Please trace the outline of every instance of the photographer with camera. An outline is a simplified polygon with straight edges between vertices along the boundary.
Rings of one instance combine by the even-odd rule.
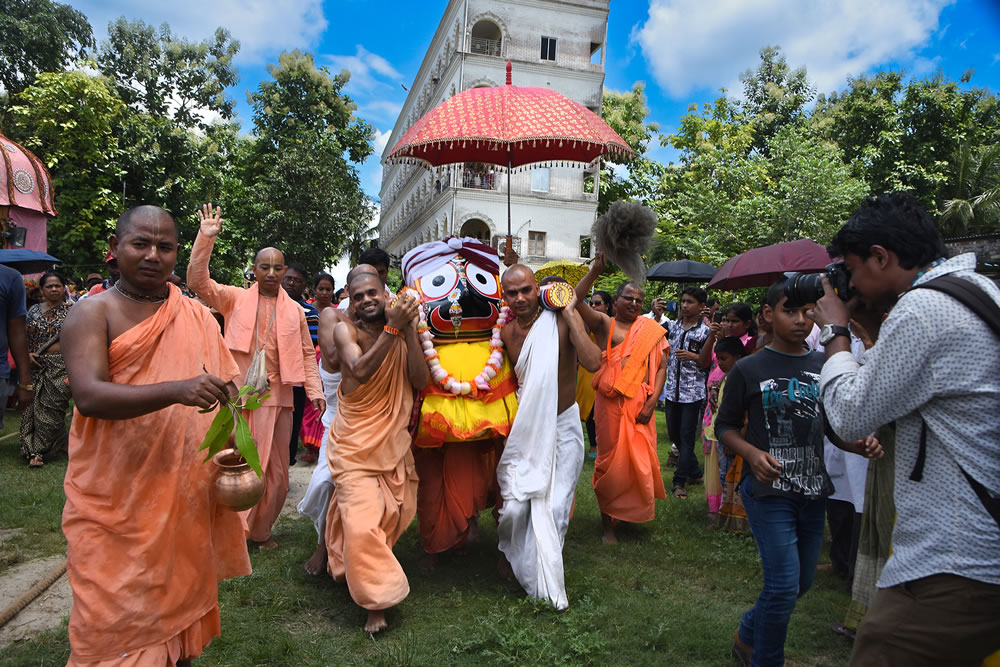
[[[836,235],[828,250],[844,258],[831,277],[821,276],[818,293],[799,295],[817,304],[810,314],[821,328],[826,357],[821,376],[822,403],[831,426],[843,439],[859,438],[892,421],[896,427],[895,503],[897,515],[892,537],[892,553],[881,574],[874,603],[859,628],[851,665],[923,664],[978,665],[1000,645],[1000,481],[1000,346],[989,319],[1000,321],[1000,288],[975,272],[976,259],[971,253],[949,259],[937,227],[911,194],[897,193],[867,199]],[[849,305],[852,289],[866,306],[877,309],[893,305],[861,367],[849,352]],[[978,290],[978,303],[963,301]]]

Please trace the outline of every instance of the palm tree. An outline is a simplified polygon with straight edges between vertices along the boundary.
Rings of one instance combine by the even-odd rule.
[[[946,200],[940,221],[943,233],[983,233],[1000,231],[1000,144],[992,144],[975,151],[964,143],[955,154],[950,165],[953,199]]]

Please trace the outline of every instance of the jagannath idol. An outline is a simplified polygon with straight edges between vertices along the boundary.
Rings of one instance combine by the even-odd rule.
[[[476,518],[482,510],[495,505],[499,496],[495,469],[516,409],[516,380],[500,339],[500,329],[510,314],[502,302],[496,250],[474,239],[450,237],[446,240],[427,243],[413,249],[403,257],[402,268],[407,289],[418,293],[422,304],[419,331],[433,382],[424,390],[414,441],[414,459],[419,478],[417,520],[426,553],[433,555],[464,545],[470,535],[477,532]]]

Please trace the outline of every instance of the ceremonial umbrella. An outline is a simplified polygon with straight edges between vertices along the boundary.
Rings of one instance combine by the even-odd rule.
[[[713,278],[717,271],[716,267],[708,264],[687,259],[667,262],[661,262],[651,267],[647,273],[647,280],[670,282],[704,282]]]
[[[535,277],[539,281],[548,276],[556,275],[566,279],[570,284],[575,285],[579,283],[586,274],[588,270],[587,265],[582,263],[569,260],[553,260],[544,264],[534,272]]]
[[[386,161],[390,163],[417,163],[432,167],[465,162],[484,162],[507,168],[508,240],[510,236],[510,172],[515,168],[543,162],[549,166],[562,166],[564,162],[592,163],[603,156],[615,155],[622,159],[635,155],[631,147],[600,118],[584,106],[551,89],[512,86],[511,64],[508,60],[505,86],[474,88],[460,92],[435,107],[414,123],[388,154]]]
[[[752,249],[728,260],[718,271],[708,284],[708,288],[731,290],[747,288],[768,286],[783,276],[785,272],[813,272],[822,271],[832,260],[824,247],[813,241],[804,239]]]
[[[51,269],[54,264],[61,263],[59,259],[40,251],[27,249],[0,249],[0,263],[15,269],[24,274],[39,273]]]

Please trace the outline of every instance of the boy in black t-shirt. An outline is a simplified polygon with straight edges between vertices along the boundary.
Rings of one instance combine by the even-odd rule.
[[[813,323],[806,315],[807,306],[790,307],[784,294],[785,280],[771,285],[763,315],[773,327],[773,339],[763,350],[739,361],[727,377],[726,388],[714,427],[720,441],[743,458],[747,465],[739,489],[751,528],[761,554],[765,585],[755,605],[744,614],[734,639],[733,656],[746,665],[781,665],[784,661],[783,649],[788,623],[797,599],[810,587],[822,545],[825,516],[825,499],[834,489],[825,468],[823,452],[824,421],[819,400],[819,380],[824,354],[810,351],[804,345]],[[843,449],[871,457],[881,456],[881,448],[874,438],[847,444],[825,429],[831,440]],[[746,438],[740,434],[746,414]]]

